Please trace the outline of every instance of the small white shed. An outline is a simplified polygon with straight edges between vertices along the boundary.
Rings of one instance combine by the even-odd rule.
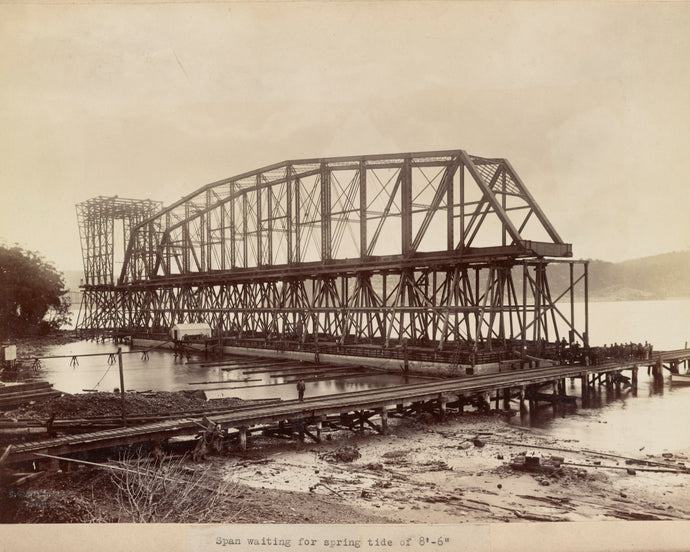
[[[16,355],[16,345],[12,344],[4,344],[0,346],[0,361],[9,362],[16,361],[17,356]]]
[[[211,327],[206,323],[181,323],[173,326],[170,331],[171,338],[176,341],[181,341],[186,339],[190,339],[207,337],[211,337],[212,335]]]

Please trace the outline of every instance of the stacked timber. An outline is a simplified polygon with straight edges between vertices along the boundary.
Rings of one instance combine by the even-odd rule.
[[[52,384],[45,381],[36,381],[34,382],[11,382],[5,383],[0,386],[0,410],[6,410],[34,401],[45,400],[62,395],[62,393],[52,388]]]

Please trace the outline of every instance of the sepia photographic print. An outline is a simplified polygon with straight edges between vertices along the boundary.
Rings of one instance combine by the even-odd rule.
[[[2,550],[127,550],[377,552],[544,550],[572,551],[687,550],[690,527],[690,223],[690,103],[690,5],[686,2],[324,2],[84,2],[0,2],[0,511]]]

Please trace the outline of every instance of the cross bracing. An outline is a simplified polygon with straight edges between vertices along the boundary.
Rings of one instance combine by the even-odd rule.
[[[305,344],[321,338],[345,346],[348,342],[375,343],[385,348],[404,340],[441,349],[449,343],[488,343],[521,339],[551,339],[566,329],[572,335],[587,336],[574,326],[574,308],[562,315],[556,300],[573,300],[575,287],[586,287],[586,265],[568,260],[572,271],[564,292],[552,295],[545,272],[550,260],[572,256],[570,244],[565,244],[507,160],[482,158],[457,150],[450,151],[287,161],[204,186],[175,203],[131,224],[117,283],[87,279],[85,298],[92,297],[79,326],[88,330],[163,331],[178,322],[209,322],[218,336],[291,340]],[[574,267],[584,267],[584,274],[575,278],[572,273]]]

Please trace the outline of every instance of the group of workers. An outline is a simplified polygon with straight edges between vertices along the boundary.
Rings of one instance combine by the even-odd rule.
[[[564,338],[556,344],[556,352],[557,360],[564,364],[574,364],[579,363],[587,365],[597,365],[603,362],[610,361],[615,361],[622,362],[634,360],[646,361],[651,358],[653,350],[653,346],[645,340],[645,344],[632,342],[626,343],[616,343],[599,347],[582,346],[576,341],[569,343]]]
[[[629,342],[631,343],[615,343],[612,345],[604,345],[601,349],[605,358],[608,358],[621,361],[638,360],[650,360],[653,350],[653,346],[645,340],[645,344]]]

